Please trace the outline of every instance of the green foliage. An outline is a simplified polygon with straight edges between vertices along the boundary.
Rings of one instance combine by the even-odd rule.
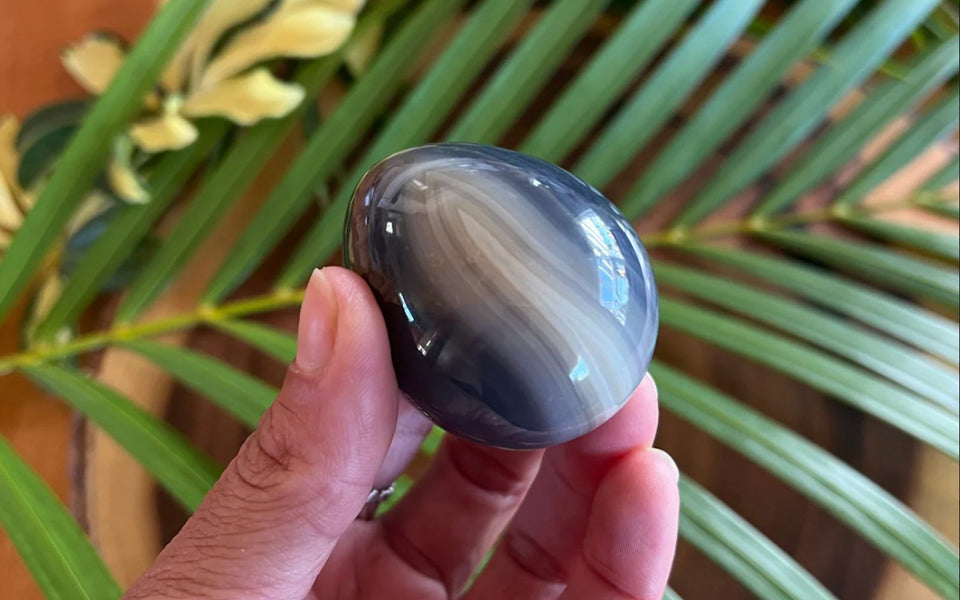
[[[834,47],[827,62],[795,90],[756,126],[692,202],[688,204],[675,222],[679,225],[691,225],[701,220],[783,157],[800,142],[820,123],[832,106],[851,89],[865,80],[936,5],[936,0],[886,0],[871,12]]]
[[[121,590],[99,559],[96,552],[76,521],[46,484],[19,458],[14,450],[4,439],[0,437],[0,524],[18,550],[45,595],[52,600],[95,600],[120,598]]]
[[[0,357],[0,374],[19,369],[110,434],[187,508],[194,510],[221,470],[180,435],[72,363],[85,352],[114,346],[132,350],[252,427],[277,393],[274,387],[207,354],[147,340],[153,336],[206,324],[282,363],[294,359],[293,335],[255,322],[254,316],[298,303],[297,287],[316,264],[329,260],[339,248],[342,222],[353,186],[372,163],[402,148],[440,139],[495,143],[521,131],[517,148],[562,163],[600,188],[627,190],[614,196],[630,219],[652,214],[669,227],[643,236],[655,259],[664,329],[677,331],[815,389],[951,457],[958,458],[960,254],[956,235],[930,232],[883,216],[889,208],[912,208],[957,221],[957,200],[943,191],[958,180],[956,155],[909,197],[887,206],[870,201],[869,193],[945,138],[956,154],[958,43],[955,10],[930,0],[796,1],[779,19],[768,16],[761,1],[645,0],[608,7],[593,0],[514,1],[482,0],[464,12],[464,0],[370,2],[353,35],[386,23],[384,44],[367,68],[356,75],[336,109],[309,131],[306,145],[258,210],[191,312],[152,322],[135,322],[198,250],[310,107],[238,132],[216,119],[198,122],[199,138],[187,148],[158,156],[142,167],[151,202],[119,206],[93,242],[74,245],[63,289],[21,353]],[[770,418],[682,372],[683,365],[653,363],[663,407],[738,452],[816,503],[945,598],[958,598],[958,551],[904,504],[837,457]],[[108,90],[93,105],[66,103],[37,112],[22,128],[20,171],[40,197],[0,261],[0,318],[46,270],[45,262],[81,200],[96,182],[119,135],[206,3],[170,0],[132,51]],[[120,590],[58,500],[0,439],[0,521],[49,598],[116,597]],[[798,563],[700,485],[683,476],[681,536],[758,596],[769,599],[834,597]],[[108,330],[76,332],[73,341],[61,339],[163,218],[173,221],[167,238],[136,274]],[[268,294],[224,304],[307,213],[318,188],[333,189],[332,201],[297,246]],[[341,51],[324,58],[298,62],[290,75],[314,98],[340,74]],[[862,151],[897,120],[913,123],[877,154]],[[843,170],[855,170],[826,201],[804,195]],[[716,70],[745,31],[752,45],[721,78]],[[194,175],[199,189],[177,215],[167,210]],[[581,43],[594,27],[609,27],[598,47]],[[697,178],[690,201],[676,202],[674,191]],[[845,112],[835,109],[855,89],[864,99]],[[801,61],[810,61],[811,75],[784,80]],[[421,450],[431,456],[443,434],[436,428]],[[758,194],[738,195],[763,179]],[[416,483],[405,474],[398,495]]]
[[[760,9],[763,2],[757,0],[722,0],[713,4],[688,34],[651,75],[647,83],[641,87],[603,130],[598,140],[575,165],[574,172],[594,186],[603,187],[627,164],[631,156],[644,146],[707,75]]]
[[[662,405],[751,459],[812,499],[931,584],[933,588],[945,596],[958,586],[955,552],[945,540],[889,493],[835,457],[779,424],[669,367],[656,363],[650,368],[657,382]]]
[[[681,503],[680,534],[699,550],[730,572],[748,589],[762,598],[770,600],[831,600],[836,598],[791,558],[733,511],[699,485],[681,475],[680,483]]]

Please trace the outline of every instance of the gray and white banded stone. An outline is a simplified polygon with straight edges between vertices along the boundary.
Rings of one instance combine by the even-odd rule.
[[[485,444],[509,448],[533,448],[561,443],[593,430],[620,409],[647,371],[658,329],[657,293],[650,262],[633,228],[601,193],[563,169],[532,157],[496,147],[453,143],[423,146],[398,153],[373,166],[356,188],[345,226],[345,263],[369,282],[384,313],[400,387],[421,410],[447,431]]]

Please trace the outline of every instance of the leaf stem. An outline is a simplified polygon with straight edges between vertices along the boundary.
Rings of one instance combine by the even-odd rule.
[[[868,216],[899,209],[956,203],[954,198],[945,198],[941,193],[927,191],[914,194],[904,200],[872,205],[848,206],[832,206],[828,208],[787,214],[771,217],[758,217],[718,222],[693,228],[677,227],[640,236],[646,248],[668,246],[674,246],[702,242],[704,239],[762,231],[768,231],[821,222],[828,222],[850,217]]]
[[[237,301],[218,306],[201,305],[193,312],[133,325],[118,324],[106,330],[79,337],[68,342],[57,344],[42,343],[16,354],[0,357],[0,375],[6,374],[18,368],[67,357],[99,349],[114,343],[152,337],[185,329],[198,325],[234,319],[298,305],[303,299],[303,289],[280,289],[267,294]]]

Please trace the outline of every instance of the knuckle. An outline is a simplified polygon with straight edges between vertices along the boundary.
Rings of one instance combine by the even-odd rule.
[[[486,448],[462,440],[448,439],[444,445],[445,456],[456,473],[469,484],[475,488],[515,503],[520,501],[528,488],[533,474],[529,464],[518,464],[515,456],[507,457],[502,450]]]
[[[259,426],[247,439],[233,462],[233,471],[237,478],[249,489],[255,491],[276,491],[282,488],[284,482],[288,480],[290,473],[302,459],[295,430],[284,423],[285,415],[280,412],[282,404],[278,401],[265,414]]]
[[[638,600],[646,600],[632,591],[631,586],[622,581],[622,577],[619,573],[618,569],[614,566],[604,557],[595,552],[585,549],[582,554],[583,558],[583,563],[606,587],[625,599]]]
[[[563,562],[549,552],[531,536],[516,528],[510,528],[507,532],[503,543],[506,554],[516,565],[520,569],[536,579],[550,584],[565,583],[569,577],[569,573]]]

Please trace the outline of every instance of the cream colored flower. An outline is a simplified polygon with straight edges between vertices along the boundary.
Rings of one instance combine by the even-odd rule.
[[[178,51],[161,76],[158,92],[145,99],[145,115],[132,125],[129,135],[138,148],[149,153],[182,148],[196,140],[197,131],[190,119],[212,116],[224,117],[246,127],[263,119],[285,116],[302,102],[305,93],[299,85],[277,79],[266,67],[256,66],[268,60],[285,57],[307,58],[329,54],[342,45],[353,28],[363,0],[282,0],[278,3],[267,0],[216,0]],[[62,58],[64,66],[84,88],[95,95],[103,92],[123,61],[126,52],[117,39],[101,34],[92,34],[66,50]],[[118,181],[128,174],[117,173]]]
[[[0,258],[24,220],[27,213],[34,205],[35,195],[24,190],[20,185],[17,176],[19,161],[16,142],[20,127],[19,121],[11,116],[0,116]],[[63,282],[58,269],[54,269],[42,282],[35,297],[26,325],[28,336],[33,328],[50,311],[62,288]],[[105,210],[110,204],[109,198],[102,192],[94,189],[84,200],[68,222],[65,232],[67,238],[78,232],[82,227]]]
[[[22,204],[26,197],[20,187],[16,176],[18,161],[15,142],[19,129],[19,122],[11,116],[0,117],[0,254],[9,243],[14,233],[22,224],[24,212],[30,207]]]

